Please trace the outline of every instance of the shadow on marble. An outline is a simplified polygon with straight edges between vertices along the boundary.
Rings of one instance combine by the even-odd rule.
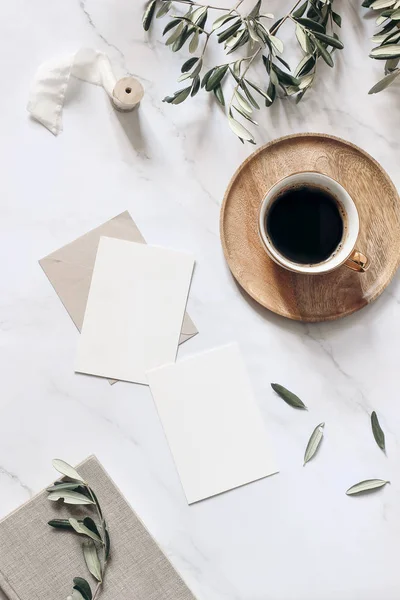
[[[140,118],[140,108],[129,112],[123,112],[116,110],[115,113],[120,124],[134,151],[143,158],[148,159],[149,157],[146,141],[142,130]]]
[[[258,315],[267,321],[292,333],[300,335],[304,335],[304,329],[323,328],[324,333],[328,334],[333,331],[349,329],[360,324],[363,320],[365,325],[374,317],[377,311],[384,312],[390,303],[400,304],[400,275],[398,272],[387,288],[376,300],[350,315],[330,321],[311,323],[306,323],[299,321],[292,320],[277,314],[262,306],[253,299],[240,285],[230,273],[230,275],[237,289],[242,297],[252,309],[256,311]]]
[[[198,118],[192,119],[187,125],[185,130],[191,147],[194,143],[196,147],[202,147],[205,142],[212,137],[215,126],[216,120],[219,121],[218,127],[228,127],[226,116],[222,107],[215,100],[214,94],[210,93],[209,92],[199,108],[200,113]],[[196,102],[196,97],[191,101]]]

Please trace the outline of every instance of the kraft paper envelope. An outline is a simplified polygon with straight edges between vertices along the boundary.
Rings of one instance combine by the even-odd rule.
[[[99,240],[103,236],[141,243],[147,243],[127,210],[102,225],[92,230],[39,261],[42,268],[77,328],[81,332]],[[183,343],[198,333],[194,324],[189,315],[185,312],[179,343]]]

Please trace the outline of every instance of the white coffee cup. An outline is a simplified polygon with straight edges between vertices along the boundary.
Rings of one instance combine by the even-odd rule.
[[[291,271],[307,274],[321,274],[329,272],[344,265],[354,271],[365,272],[369,266],[368,258],[355,248],[359,232],[360,225],[358,212],[355,204],[348,192],[336,181],[330,177],[317,172],[299,172],[284,178],[278,182],[268,191],[261,204],[259,214],[259,234],[264,247],[271,259],[281,266]],[[302,264],[294,262],[282,254],[273,243],[267,231],[267,218],[272,205],[283,192],[289,189],[307,185],[326,191],[336,200],[343,223],[343,235],[341,241],[330,257],[323,261],[315,264]]]

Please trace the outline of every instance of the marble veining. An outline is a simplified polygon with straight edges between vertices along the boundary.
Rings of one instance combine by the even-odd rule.
[[[225,263],[219,239],[219,208],[226,187],[234,171],[254,148],[237,143],[219,108],[204,94],[176,108],[161,101],[175,89],[185,51],[170,54],[161,42],[162,22],[148,35],[140,28],[143,2],[119,0],[61,2],[22,0],[3,4],[0,42],[3,53],[3,89],[0,98],[2,181],[0,205],[0,367],[3,387],[0,396],[0,519],[54,479],[51,459],[58,456],[74,464],[95,453],[200,600],[396,600],[400,586],[398,559],[400,547],[400,405],[398,399],[398,340],[400,336],[400,280],[398,275],[380,298],[358,313],[337,322],[309,325],[287,321],[260,308],[237,287]],[[258,403],[277,454],[281,474],[188,507],[148,388],[76,375],[73,371],[77,332],[36,261],[127,208],[149,242],[192,252],[197,260],[188,308],[201,333],[178,350],[181,357],[235,340],[240,343]],[[399,87],[371,97],[366,92],[381,75],[383,65],[368,58],[375,25],[358,1],[335,0],[343,18],[344,52],[337,53],[334,71],[321,64],[315,88],[298,106],[286,99],[257,116],[259,144],[289,133],[315,131],[341,136],[363,147],[381,163],[399,188],[398,149]],[[139,111],[131,115],[116,113],[101,89],[85,84],[74,85],[64,110],[64,132],[57,138],[29,118],[25,109],[30,83],[38,64],[53,56],[76,50],[83,45],[106,51],[118,67],[139,77],[147,90]],[[344,491],[359,480],[374,477],[390,479],[392,483],[376,495],[349,499]],[[310,410],[294,412],[274,395],[269,384],[276,380],[299,394]],[[303,452],[313,428],[323,420],[327,426],[319,454],[303,469]],[[378,449],[370,431],[369,414],[376,409],[386,434],[387,457]],[[279,15],[292,4],[285,0],[264,0],[265,9]],[[206,64],[218,62],[218,49],[212,48]],[[290,26],[281,33],[290,48]],[[218,0],[230,7],[232,0]]]

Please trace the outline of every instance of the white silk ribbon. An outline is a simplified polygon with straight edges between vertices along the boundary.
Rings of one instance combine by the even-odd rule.
[[[63,130],[62,119],[63,109],[65,98],[71,78],[71,76],[89,83],[103,87],[117,108],[121,110],[128,110],[132,109],[113,96],[113,91],[117,81],[108,56],[104,53],[90,48],[82,48],[73,54],[59,57],[47,61],[40,66],[36,74],[30,94],[27,109],[32,116],[46,127],[53,135],[57,135]]]

